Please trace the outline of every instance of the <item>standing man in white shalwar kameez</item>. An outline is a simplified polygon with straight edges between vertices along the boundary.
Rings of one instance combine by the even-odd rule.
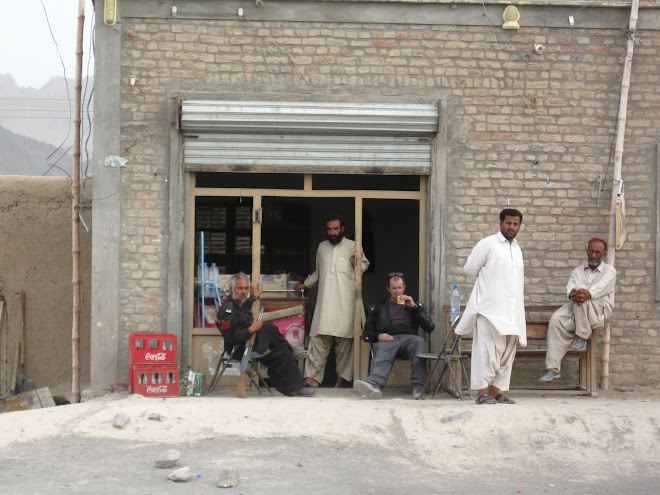
[[[477,404],[514,404],[514,400],[501,393],[509,390],[511,372],[518,342],[526,346],[526,328],[524,304],[524,272],[522,252],[515,238],[522,224],[523,214],[516,209],[505,209],[500,212],[500,231],[496,234],[483,239],[476,244],[464,267],[464,272],[477,279],[464,314],[456,329],[457,335],[473,335],[471,366],[471,390],[477,390]]]
[[[337,388],[350,388],[353,377],[353,360],[355,285],[354,267],[356,251],[355,242],[344,237],[344,223],[340,215],[332,215],[325,220],[327,239],[319,245],[316,257],[316,269],[304,282],[295,286],[296,290],[313,287],[318,281],[319,286],[317,300],[311,327],[308,354],[305,365],[305,381],[309,387],[318,387],[323,380],[327,358],[334,342],[336,355]],[[370,262],[362,255],[361,266],[363,273],[368,267]]]

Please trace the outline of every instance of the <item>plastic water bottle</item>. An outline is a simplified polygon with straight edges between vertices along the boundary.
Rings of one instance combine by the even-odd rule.
[[[458,285],[454,283],[454,287],[450,297],[450,321],[453,322],[460,314],[460,294],[458,290]]]
[[[209,276],[208,281],[213,283],[217,285],[218,284],[219,276],[219,270],[215,263],[212,263],[211,267],[209,269]]]

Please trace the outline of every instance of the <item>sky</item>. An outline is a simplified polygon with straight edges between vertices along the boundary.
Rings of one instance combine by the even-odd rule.
[[[76,62],[76,48],[78,0],[0,0],[0,74],[11,74],[19,86],[39,88],[46,84],[52,77],[65,75],[58,53],[58,49],[65,66],[67,79],[75,78]],[[92,0],[86,0],[85,9],[85,34],[83,44],[83,77],[93,74],[93,61],[87,69],[90,52],[90,27],[93,16]],[[53,32],[51,36],[46,18],[46,12]]]

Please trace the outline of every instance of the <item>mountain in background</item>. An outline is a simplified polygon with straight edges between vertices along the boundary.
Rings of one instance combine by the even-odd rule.
[[[62,154],[67,153],[57,164],[70,174],[72,162],[72,143],[74,134],[71,113],[75,98],[74,89],[74,80],[57,77],[51,79],[42,88],[19,87],[10,74],[0,75],[0,159],[0,174],[29,175],[42,175]],[[93,113],[92,105],[87,106],[92,94],[93,76],[82,81],[83,110],[82,127],[83,137],[81,153],[81,162],[91,157],[91,137],[88,141],[90,123]],[[65,175],[53,167],[47,175]],[[57,153],[46,162],[46,158],[58,147]]]
[[[65,155],[58,162],[58,158],[62,155],[62,149],[48,159],[48,164],[45,160],[56,150],[55,146],[26,137],[18,135],[0,127],[0,175],[42,175],[46,173],[50,176],[65,176],[64,170],[70,176],[73,160],[70,154]],[[50,163],[58,165],[51,168]]]

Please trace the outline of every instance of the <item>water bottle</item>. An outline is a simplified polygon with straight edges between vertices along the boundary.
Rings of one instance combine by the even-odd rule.
[[[208,263],[204,263],[202,267],[203,276],[202,274],[203,280],[204,282],[208,282],[209,280],[209,268],[207,264]]]
[[[454,287],[450,297],[450,321],[452,322],[459,316],[461,311],[460,308],[460,294],[458,290],[458,285],[454,283]]]
[[[208,281],[213,283],[217,285],[218,284],[219,276],[219,270],[215,263],[212,263],[211,267],[209,269],[209,277]]]

